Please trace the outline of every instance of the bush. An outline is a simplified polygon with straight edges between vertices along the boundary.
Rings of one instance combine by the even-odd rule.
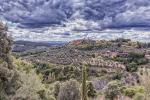
[[[122,91],[124,92],[123,93],[127,96],[132,98],[136,93],[144,93],[144,87],[140,86],[134,86],[132,87],[128,87]]]
[[[87,93],[88,97],[92,97],[93,98],[97,96],[96,90],[94,88],[92,82],[88,82],[87,85]]]
[[[112,75],[112,79],[115,80],[121,80],[123,73],[121,71],[117,71]]]
[[[130,52],[129,55],[129,57],[135,59],[144,58],[146,56],[144,55],[146,54],[142,53],[137,52],[139,53],[134,52]]]
[[[65,81],[71,79],[71,78],[79,80],[77,79],[81,79],[80,78],[81,73],[80,75],[80,69],[76,67],[70,65],[66,66],[58,66],[50,64],[39,63],[35,63],[34,67],[35,67],[38,74],[39,74],[39,73],[43,75],[44,80],[42,81],[48,83],[54,81]],[[48,80],[51,78],[48,79],[48,77],[54,78],[52,80]]]
[[[128,58],[121,57],[117,56],[119,57],[115,57],[112,59],[119,62],[128,63]]]
[[[148,59],[142,58],[140,59],[139,59],[135,62],[139,65],[147,64],[149,62]]]
[[[129,72],[136,72],[138,69],[138,65],[135,63],[133,62],[131,63],[126,66],[126,70]]]
[[[29,63],[18,59],[14,59],[14,63],[16,66],[17,70],[26,71],[26,73],[29,73],[33,67],[33,65]]]
[[[120,43],[124,42],[128,42],[132,40],[129,39],[119,38],[111,41],[114,42],[122,42]]]
[[[83,50],[92,50],[94,47],[95,46],[89,45],[83,45],[78,49]]]
[[[57,99],[60,89],[60,83],[58,81],[56,84],[55,82],[54,91],[54,97]]]
[[[121,91],[122,83],[119,81],[113,81],[109,83],[108,83],[107,87],[104,92],[105,96],[105,98],[110,100],[114,100],[115,97],[121,93]]]
[[[139,93],[135,94],[135,96],[133,98],[133,100],[146,100],[145,97],[145,95],[141,93]]]
[[[60,88],[60,92],[59,92],[57,100],[80,100],[80,91],[79,87],[80,87],[79,83],[75,80],[72,80],[68,81],[63,84],[62,85]]]

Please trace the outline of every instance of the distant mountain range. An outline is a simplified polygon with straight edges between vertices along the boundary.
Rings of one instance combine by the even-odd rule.
[[[21,52],[32,49],[34,49],[38,48],[36,49],[44,47],[42,48],[46,47],[49,47],[62,46],[66,44],[68,42],[57,41],[53,41],[49,42],[51,41],[45,42],[37,42],[23,41],[15,41],[13,42],[12,51],[15,52]]]

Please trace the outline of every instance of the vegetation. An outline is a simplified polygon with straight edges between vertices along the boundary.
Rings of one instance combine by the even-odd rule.
[[[87,96],[93,98],[97,96],[97,93],[93,86],[92,82],[88,82],[87,85]]]
[[[84,64],[82,67],[82,100],[87,100],[87,86],[86,85],[87,75],[86,70],[87,72],[86,67]]]
[[[65,45],[66,46],[52,47],[38,48],[30,50],[17,52],[12,53],[18,56],[16,57],[18,58],[12,57],[11,50],[11,41],[7,35],[7,29],[4,25],[0,24],[0,100],[89,100],[87,99],[93,100],[97,99],[102,100],[106,99],[111,100],[119,99],[119,97],[126,98],[128,97],[134,100],[149,100],[150,96],[149,65],[150,57],[149,59],[150,52],[148,46],[150,44],[146,44],[138,42],[133,42],[128,39],[122,39],[122,38],[111,41],[99,40],[101,41],[96,41],[88,39],[78,40]],[[83,62],[87,62],[87,64],[82,65]]]
[[[136,96],[133,97],[133,100],[146,100],[145,95],[142,93],[138,93],[134,95]]]
[[[62,85],[60,89],[60,91],[58,95],[57,100],[80,100],[80,91],[79,87],[80,87],[78,82],[75,80],[72,80],[68,81],[63,84]]]
[[[14,66],[12,60],[12,58],[10,54],[11,46],[11,41],[7,36],[7,27],[5,27],[1,22],[0,25],[0,61],[1,59],[0,66],[0,99],[5,100],[10,100],[14,95],[20,86],[21,83],[19,77],[18,73],[15,71]]]
[[[113,60],[121,62],[125,64],[126,66],[126,70],[129,72],[137,72],[138,68],[138,66],[147,64],[149,62],[148,59],[145,58],[145,54],[143,53],[136,52],[138,53],[134,52],[130,52],[125,56],[118,56],[114,58],[113,59]]]
[[[58,82],[56,82],[54,86],[54,96],[57,100],[58,95],[60,91],[60,83]]]
[[[43,80],[44,78],[43,82],[50,83],[54,82],[55,81],[63,81],[68,80],[72,78],[77,79],[75,80],[79,80],[81,77],[81,73],[80,68],[78,68],[72,65],[64,66],[60,65],[60,66],[55,65],[46,63],[41,63],[39,62],[37,63],[38,62],[34,63],[34,67],[36,68],[37,74],[42,74],[43,76]]]
[[[143,93],[144,95],[144,90],[145,92],[144,87],[140,86],[131,86],[133,87],[128,87],[123,90],[123,93],[127,96],[132,98],[134,96],[138,93]]]
[[[140,79],[142,80],[140,80],[142,85],[144,88],[145,92],[145,96],[146,100],[148,100],[150,97],[150,78],[149,69],[144,68],[146,69],[144,70],[142,75],[140,75]]]
[[[136,72],[138,69],[138,67],[136,63],[134,62],[131,63],[126,66],[126,70],[130,72]]]
[[[114,100],[117,96],[121,94],[122,87],[122,83],[118,81],[113,81],[109,83],[108,82],[107,88],[105,90],[104,95],[105,93],[105,98],[110,100]]]

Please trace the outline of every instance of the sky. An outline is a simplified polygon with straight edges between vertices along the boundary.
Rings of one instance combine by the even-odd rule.
[[[0,19],[8,23],[8,25],[10,28],[10,33],[15,40],[19,40],[23,39],[25,40],[40,41],[44,39],[46,41],[55,41],[53,40],[62,41],[68,41],[72,40],[86,37],[96,39],[111,39],[120,37],[129,38],[135,40],[144,41],[150,41],[150,34],[149,30],[150,24],[150,0],[0,0]]]

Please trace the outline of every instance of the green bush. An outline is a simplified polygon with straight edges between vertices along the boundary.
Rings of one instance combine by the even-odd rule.
[[[136,93],[144,93],[144,87],[140,86],[133,86],[131,87],[127,87],[127,88],[123,90],[123,93],[127,96],[132,98]]]
[[[134,97],[133,96],[133,100],[146,100],[145,97],[146,96],[142,93],[136,93]]]
[[[139,53],[134,52],[130,52],[128,56],[131,58],[135,59],[144,58],[146,56],[144,55],[146,54],[142,53],[137,52]]]
[[[79,47],[80,50],[91,50],[95,47],[92,45],[87,44],[86,46],[86,44]]]
[[[121,80],[123,73],[121,71],[117,71],[112,75],[112,79],[115,80]]]
[[[108,83],[107,87],[104,92],[105,96],[105,98],[110,100],[114,100],[114,99],[117,95],[121,94],[121,90],[122,84],[120,81],[113,81],[109,83]]]
[[[77,79],[80,79],[81,72],[79,67],[76,67],[71,65],[65,66],[61,66],[61,65],[59,66],[51,64],[43,63],[38,63],[40,62],[34,64],[35,69],[36,67],[36,71],[38,74],[42,74],[44,79],[43,81],[45,82],[49,82],[49,80],[47,78],[52,75],[52,77],[56,78],[52,81],[63,81],[71,79],[71,78],[79,80]]]
[[[94,88],[92,82],[88,82],[87,85],[87,93],[88,97],[92,97],[93,98],[97,96],[96,90]]]
[[[32,64],[22,60],[16,59],[14,59],[14,64],[15,64],[17,69],[22,71],[26,71],[26,73],[29,73],[33,67],[33,65]]]
[[[136,72],[138,69],[138,65],[134,62],[131,63],[126,66],[126,70],[130,72]]]
[[[139,65],[147,64],[149,62],[148,59],[142,58],[140,59],[139,59],[135,62]]]
[[[119,62],[128,63],[128,58],[120,57],[116,57],[112,59]]]

